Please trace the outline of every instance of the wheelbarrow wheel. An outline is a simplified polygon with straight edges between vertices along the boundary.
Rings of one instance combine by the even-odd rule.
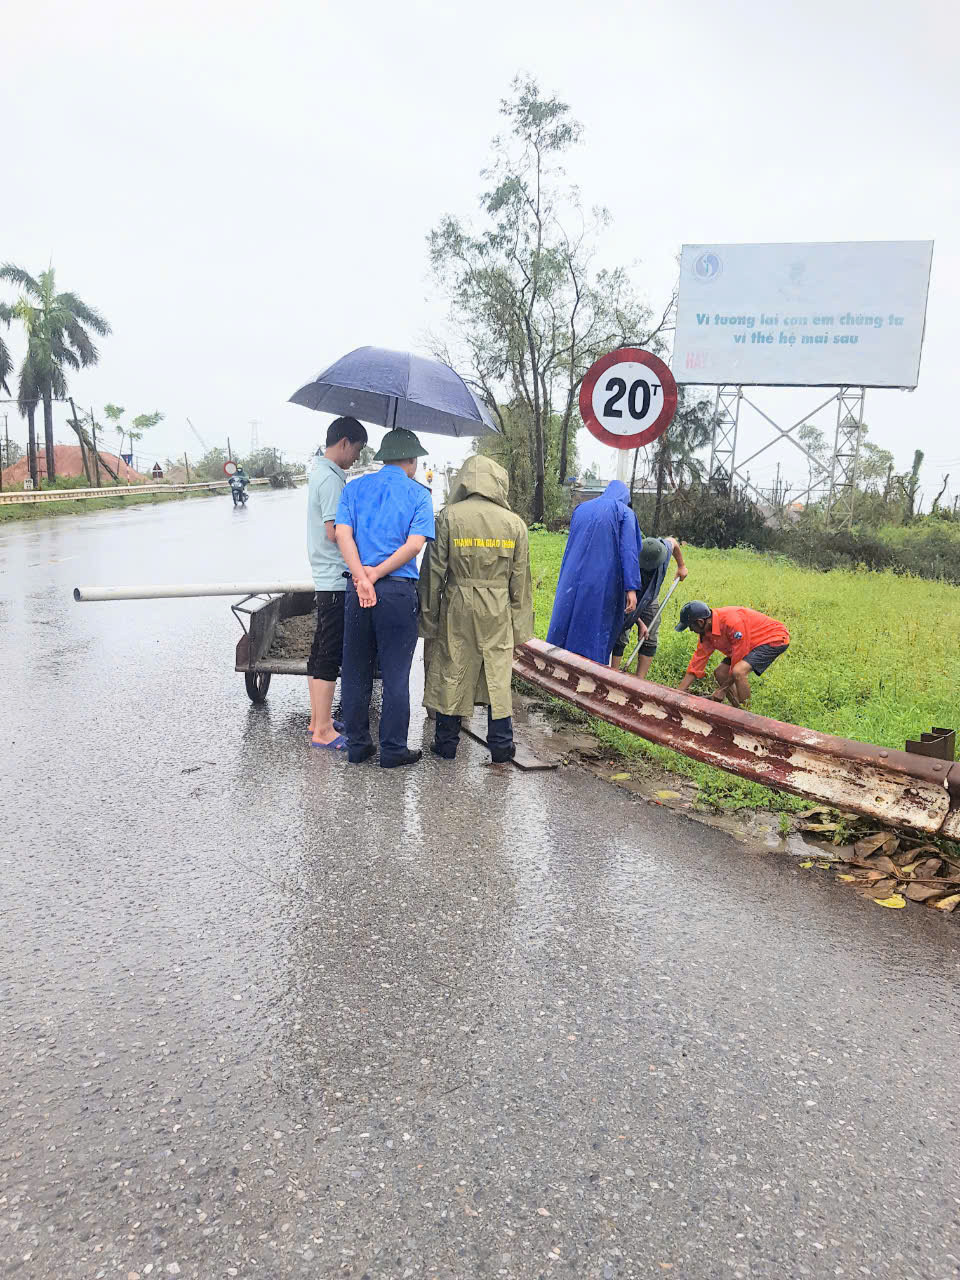
[[[271,679],[271,672],[246,672],[244,676],[246,690],[250,699],[254,703],[263,703],[266,699],[267,694]]]

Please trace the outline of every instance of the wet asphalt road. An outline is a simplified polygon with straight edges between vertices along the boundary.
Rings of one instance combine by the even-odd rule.
[[[238,630],[225,600],[74,605],[73,584],[304,576],[302,493],[256,494],[242,513],[220,498],[0,527],[0,639],[3,651],[0,1074],[0,1272],[35,1277],[665,1277],[950,1277],[959,1273],[957,929],[930,911],[887,912],[776,855],[757,856],[723,835],[641,802],[575,769],[537,775],[483,767],[483,749],[466,740],[453,767],[430,757],[411,771],[356,767],[306,747],[306,693],[301,680],[275,677],[266,705],[251,707],[231,661]],[[413,715],[411,744],[426,738],[421,714]]]

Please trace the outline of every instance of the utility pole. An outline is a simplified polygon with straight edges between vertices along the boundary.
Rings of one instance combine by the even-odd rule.
[[[73,427],[78,439],[87,487],[92,487],[93,483],[89,462],[88,454],[75,404],[72,397],[68,397],[72,416],[68,423]]]
[[[229,436],[227,438],[227,446],[228,460],[233,460],[232,455],[231,444]]]
[[[4,413],[4,431],[6,443],[6,450],[5,454],[7,465],[9,465],[9,458],[10,454],[9,447],[9,438],[7,425],[8,421],[8,415]],[[2,492],[2,481],[3,459],[0,457],[0,492]]]
[[[184,463],[186,474],[186,483],[189,484],[190,482],[190,473],[188,459],[185,451],[184,458]]]
[[[96,478],[96,487],[101,487],[100,461],[96,435],[96,424],[92,405],[90,415],[92,440],[93,444],[94,462],[94,466]]]

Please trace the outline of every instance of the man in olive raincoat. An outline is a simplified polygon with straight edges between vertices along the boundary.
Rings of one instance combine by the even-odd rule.
[[[456,755],[462,717],[472,715],[475,704],[488,705],[488,746],[496,764],[514,757],[511,683],[513,650],[533,635],[532,589],[526,524],[508,507],[508,472],[489,458],[474,455],[464,464],[453,483],[448,504],[437,517],[435,541],[427,547],[420,575],[421,633],[425,640],[426,671],[424,705],[436,713],[434,753],[450,760]]]

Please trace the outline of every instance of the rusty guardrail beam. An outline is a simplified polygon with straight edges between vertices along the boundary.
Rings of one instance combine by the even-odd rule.
[[[534,638],[515,653],[514,672],[522,679],[576,705],[588,713],[651,741],[739,776],[831,806],[860,813],[883,823],[910,827],[934,835],[960,839],[960,765],[881,748],[781,722],[658,685],[596,663]]]

